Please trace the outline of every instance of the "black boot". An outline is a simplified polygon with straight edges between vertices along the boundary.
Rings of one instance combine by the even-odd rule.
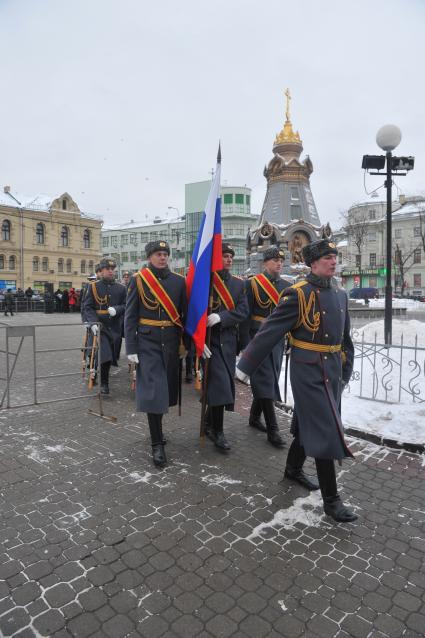
[[[216,447],[224,451],[230,450],[231,448],[224,435],[223,428],[224,410],[224,406],[215,406],[211,408],[211,414],[213,427],[215,436],[214,443]]]
[[[154,465],[158,467],[163,467],[167,464],[167,460],[162,437],[162,414],[157,414],[147,413],[150,432],[152,448],[152,457]]]
[[[215,443],[215,434],[213,426],[212,413],[212,408],[208,407],[207,406],[205,417],[204,426],[204,430],[205,434],[211,441]]]
[[[261,403],[266,423],[267,433],[267,438],[270,443],[274,446],[278,448],[284,448],[285,443],[280,435],[275,412],[274,403],[272,399],[261,399]]]
[[[295,437],[289,449],[284,473],[284,477],[296,482],[308,490],[313,491],[319,489],[319,484],[306,475],[302,468],[306,458],[303,446],[302,448],[297,437]]]
[[[108,395],[110,391],[109,390],[109,373],[111,365],[111,362],[106,362],[101,364],[101,388],[100,392],[104,395]]]
[[[344,505],[337,491],[336,475],[334,461],[329,459],[315,459],[318,477],[324,505],[325,514],[332,517],[336,522],[352,522],[357,520],[358,516]]]
[[[265,425],[261,422],[262,406],[260,399],[253,398],[253,399],[250,411],[249,422],[249,426],[254,428],[262,432],[267,432]]]

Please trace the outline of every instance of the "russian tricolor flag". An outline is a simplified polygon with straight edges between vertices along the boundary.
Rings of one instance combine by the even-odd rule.
[[[219,147],[216,170],[201,223],[188,272],[186,282],[187,295],[189,302],[185,331],[193,337],[198,357],[202,354],[204,349],[211,277],[212,273],[222,269],[221,207],[220,192],[221,158],[221,152]]]

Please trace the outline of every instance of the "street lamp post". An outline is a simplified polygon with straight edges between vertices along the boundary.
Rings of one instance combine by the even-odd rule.
[[[380,172],[386,164],[386,173],[378,172],[369,174],[374,175],[386,175],[385,186],[387,195],[386,202],[386,275],[385,298],[384,331],[385,345],[391,345],[392,341],[392,179],[393,175],[406,175],[406,172],[399,172],[412,170],[414,166],[414,157],[394,157],[392,151],[399,145],[402,136],[399,127],[392,125],[385,125],[378,130],[376,137],[376,143],[386,152],[386,156],[371,156],[367,155],[363,156],[362,168],[367,169],[376,169]]]

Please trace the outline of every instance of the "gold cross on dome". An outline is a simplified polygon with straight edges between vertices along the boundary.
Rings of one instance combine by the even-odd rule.
[[[289,121],[290,121],[290,100],[292,99],[291,97],[289,88],[288,87],[284,93],[284,94],[286,97],[286,120]]]

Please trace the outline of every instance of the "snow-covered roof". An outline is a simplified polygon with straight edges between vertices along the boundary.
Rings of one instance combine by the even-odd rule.
[[[425,214],[425,199],[417,202],[408,202],[399,209],[393,213],[393,216],[413,215],[422,213]]]
[[[337,243],[337,248],[341,248],[349,246],[348,245],[348,241],[349,240],[345,239],[340,241]]]
[[[0,205],[5,206],[19,207],[36,210],[44,211],[48,211],[51,204],[55,198],[45,194],[41,194],[29,196],[22,193],[16,192],[5,193],[2,189],[0,192]]]
[[[165,218],[155,222],[154,219],[147,220],[141,221],[136,221],[132,220],[121,224],[109,225],[103,225],[103,231],[122,231],[136,229],[141,227],[145,227],[160,226],[166,224],[170,224],[184,221],[183,217],[176,217],[172,218]]]

